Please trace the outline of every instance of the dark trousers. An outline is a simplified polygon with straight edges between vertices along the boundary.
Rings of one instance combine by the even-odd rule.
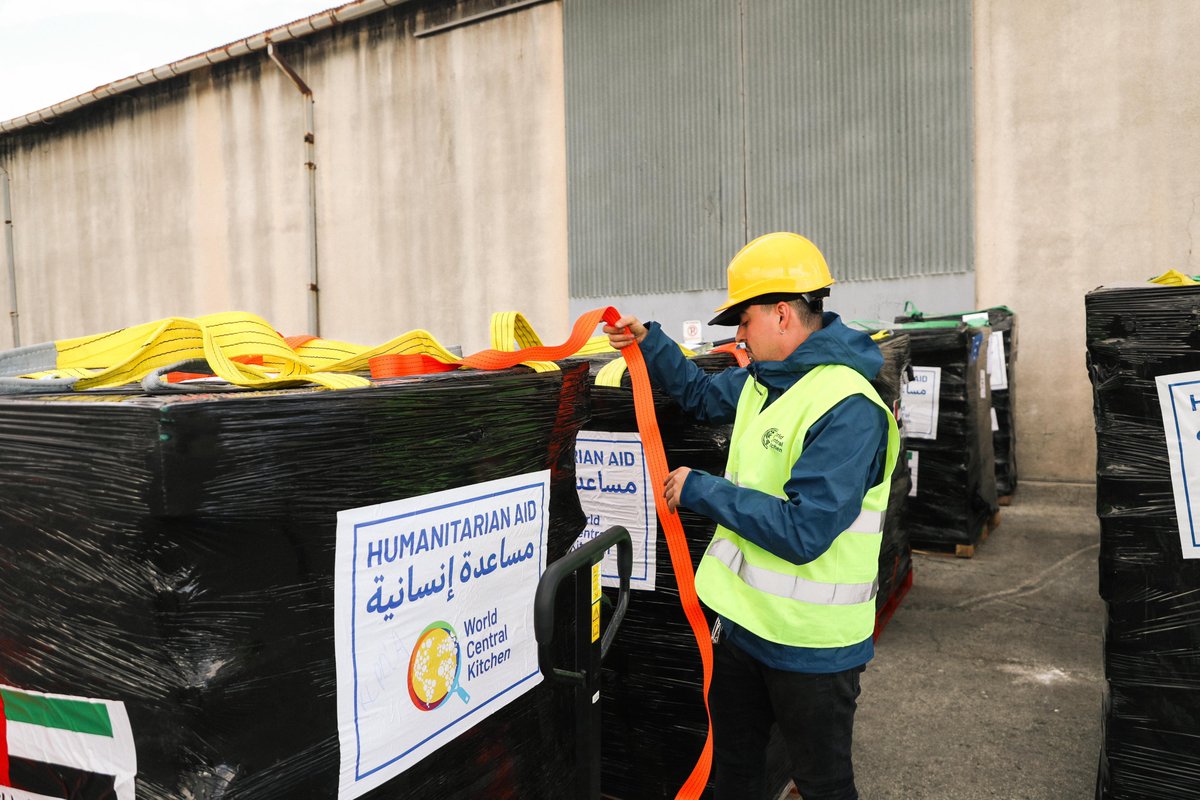
[[[715,646],[714,671],[709,697],[714,733],[715,800],[757,800],[764,796],[765,755],[772,724],[778,724],[789,754],[793,779],[803,800],[857,800],[851,754],[853,723],[863,666],[833,674],[808,674],[772,669],[755,660],[726,640]]]

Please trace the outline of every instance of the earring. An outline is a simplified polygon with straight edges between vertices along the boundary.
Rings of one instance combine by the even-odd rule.
[[[784,331],[781,327],[778,332],[781,335],[785,334],[784,333]]]

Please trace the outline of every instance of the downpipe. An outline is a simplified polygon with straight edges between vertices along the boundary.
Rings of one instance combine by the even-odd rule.
[[[13,339],[12,348],[20,347],[19,318],[17,292],[11,198],[9,174],[4,167],[0,165],[0,213],[3,217],[7,273],[10,301],[10,315]]]
[[[267,41],[267,55],[293,83],[305,98],[305,165],[307,173],[307,229],[309,272],[308,295],[308,332],[315,336],[320,336],[319,311],[319,297],[316,196],[315,130],[314,97],[311,89],[279,54],[273,42]]]

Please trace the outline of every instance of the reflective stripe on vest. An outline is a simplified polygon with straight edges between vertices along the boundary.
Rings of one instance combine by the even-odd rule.
[[[879,511],[873,511],[863,510],[846,530],[858,533],[866,533],[882,535],[883,519],[883,513]]]
[[[726,566],[751,588],[777,596],[808,603],[823,605],[852,605],[870,601],[876,596],[878,589],[878,578],[870,583],[850,584],[829,584],[812,581],[797,576],[784,574],[751,565],[745,561],[742,551],[730,539],[713,539],[705,555],[714,558]]]

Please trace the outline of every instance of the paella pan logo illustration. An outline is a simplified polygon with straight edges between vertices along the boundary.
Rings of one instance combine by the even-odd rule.
[[[469,696],[459,683],[461,672],[461,648],[454,628],[448,622],[436,621],[426,627],[418,637],[413,649],[408,670],[408,691],[414,706],[423,711],[431,711],[444,704],[451,694],[455,694],[465,703],[469,703]]]

